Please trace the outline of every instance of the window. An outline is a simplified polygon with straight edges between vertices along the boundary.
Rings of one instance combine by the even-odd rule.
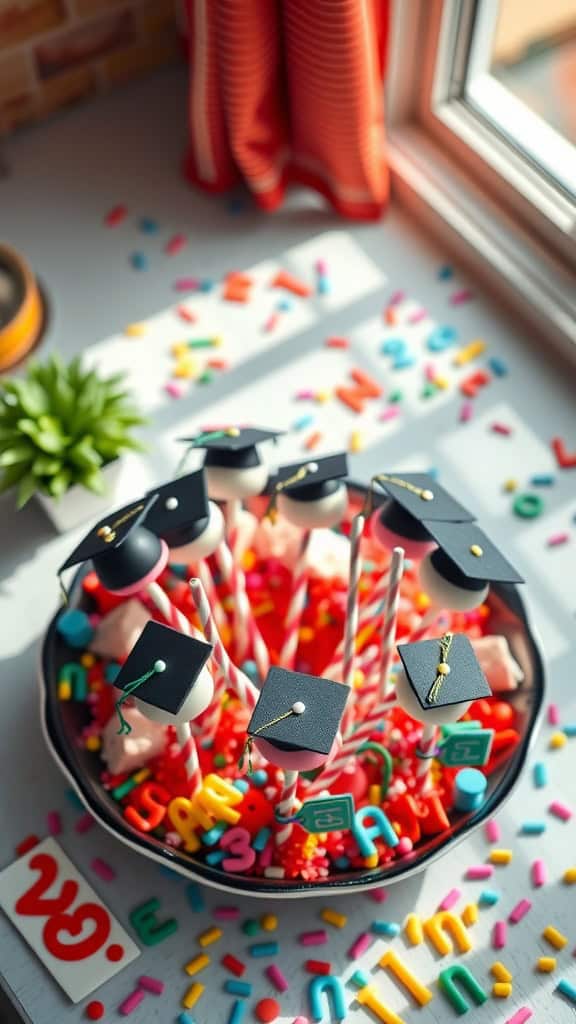
[[[456,236],[497,274],[498,280],[537,312],[541,323],[576,348],[576,3],[572,0],[409,0],[394,0],[387,104],[393,181],[400,195],[427,207],[429,214],[449,225]]]

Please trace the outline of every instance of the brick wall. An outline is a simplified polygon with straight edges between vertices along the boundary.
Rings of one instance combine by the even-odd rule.
[[[95,94],[166,63],[176,60],[179,53],[175,15],[175,0],[0,0],[0,134],[10,133],[20,126],[42,118],[57,109],[89,98]]]

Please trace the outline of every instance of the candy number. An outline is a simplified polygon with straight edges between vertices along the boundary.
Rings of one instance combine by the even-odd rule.
[[[62,913],[51,916],[44,926],[43,937],[46,947],[51,954],[59,959],[69,962],[82,960],[94,954],[107,940],[110,934],[111,926],[110,916],[104,908],[95,903],[83,903],[71,913]],[[82,931],[86,922],[94,922],[95,926],[90,934],[76,943],[70,944],[61,942],[59,937],[60,933],[76,936]]]
[[[71,880],[64,881],[59,897],[43,899],[43,895],[53,884],[56,880],[58,875],[58,864],[54,857],[48,854],[36,854],[30,861],[29,866],[31,870],[40,872],[40,876],[30,889],[17,900],[15,907],[17,913],[26,916],[35,916],[48,917],[54,914],[59,914],[68,909],[75,899],[78,892],[78,883]]]
[[[220,846],[234,856],[226,858],[222,861],[222,866],[225,871],[232,872],[240,872],[248,870],[252,867],[256,859],[256,853],[250,845],[251,836],[247,829],[240,827],[234,827],[224,834],[220,841]]]

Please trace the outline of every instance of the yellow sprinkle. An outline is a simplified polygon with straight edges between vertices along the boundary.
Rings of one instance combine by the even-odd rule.
[[[316,392],[314,396],[316,401],[322,404],[329,400],[332,396],[330,391],[324,390],[326,391],[320,391]]]
[[[270,914],[266,914],[260,919],[260,923],[261,927],[264,931],[271,932],[275,931],[278,926],[278,919],[276,915]]]
[[[540,957],[536,964],[536,968],[539,972],[544,973],[550,973],[555,970],[557,963],[556,958],[552,957]]]
[[[84,652],[80,658],[80,663],[83,667],[88,668],[93,667],[96,661],[95,656],[90,652]]]
[[[321,911],[320,915],[321,919],[337,928],[345,928],[348,919],[347,916],[329,908],[326,908]]]
[[[457,352],[453,360],[453,364],[457,366],[461,366],[471,361],[484,352],[486,348],[486,343],[480,339],[473,341]]]
[[[508,982],[496,982],[493,986],[492,991],[492,995],[499,998],[508,998],[512,993],[512,985]]]
[[[141,769],[132,776],[133,780],[138,784],[148,779],[151,773],[151,769],[146,768]]]
[[[576,866],[568,869],[564,872],[563,879],[564,883],[569,884],[576,884]]]
[[[172,372],[173,377],[181,379],[190,379],[196,376],[198,371],[198,365],[195,361],[186,359],[180,359]]]
[[[499,982],[512,982],[512,975],[502,962],[495,961],[490,968],[492,974]]]
[[[423,939],[423,931],[421,918],[415,914],[409,914],[405,920],[404,929],[407,938],[411,945],[418,945],[422,943]]]
[[[98,751],[101,747],[101,741],[100,737],[95,735],[91,735],[86,738],[85,745],[85,749],[93,752]]]
[[[201,934],[198,939],[200,946],[206,947],[220,940],[223,934],[222,930],[216,927],[212,927]]]
[[[190,358],[191,356],[190,350],[188,346],[185,342],[179,341],[172,344],[171,349],[171,353],[174,357],[179,358]]]
[[[72,694],[71,683],[67,680],[61,680],[58,684],[58,696],[59,700],[63,701],[67,701],[71,699]]]
[[[429,608],[430,604],[430,598],[427,594],[423,592],[419,592],[416,596],[415,602],[416,610],[420,612],[424,612]]]
[[[513,855],[512,851],[508,849],[495,849],[490,852],[490,854],[488,858],[491,863],[499,865],[508,865],[512,859]]]
[[[567,739],[566,735],[562,732],[554,732],[550,738],[549,745],[551,749],[560,749],[567,743]]]
[[[354,671],[352,686],[357,689],[361,687],[365,680],[365,675],[363,671],[359,668]]]
[[[474,902],[465,906],[461,914],[462,921],[466,927],[468,927],[478,922],[478,906]]]
[[[376,620],[365,626],[357,635],[355,645],[357,650],[361,650],[366,641],[370,638],[375,631],[377,626]]]
[[[211,958],[206,954],[199,954],[188,963],[185,965],[184,969],[188,975],[193,976],[206,968],[211,963]]]
[[[380,785],[376,784],[372,784],[369,788],[368,794],[368,798],[370,806],[374,807],[379,805],[381,801],[381,789]]]
[[[136,322],[126,326],[124,329],[124,334],[130,337],[134,337],[143,335],[146,331],[146,323],[140,323]]]
[[[507,493],[512,493],[516,491],[518,487],[518,481],[515,479],[509,479],[504,482],[503,486],[503,490]]]
[[[542,933],[542,937],[557,950],[562,950],[569,940],[560,931],[551,925],[550,925],[546,927]]]
[[[365,446],[364,444],[363,435],[358,431],[353,431],[350,436],[349,445],[349,451],[352,453],[357,453],[363,451]]]
[[[254,551],[250,549],[247,549],[242,556],[242,567],[244,571],[249,572],[254,566],[256,562],[256,555]]]
[[[190,986],[182,1000],[182,1005],[187,1009],[192,1009],[196,1004],[202,995],[206,987],[197,981]]]
[[[436,387],[441,390],[444,390],[448,388],[450,383],[448,379],[444,377],[435,377],[433,382]]]

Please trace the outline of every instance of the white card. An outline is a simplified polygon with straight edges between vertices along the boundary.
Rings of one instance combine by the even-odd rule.
[[[140,950],[78,871],[53,838],[48,838],[0,873],[0,906],[71,1000],[77,1003],[139,956]]]

